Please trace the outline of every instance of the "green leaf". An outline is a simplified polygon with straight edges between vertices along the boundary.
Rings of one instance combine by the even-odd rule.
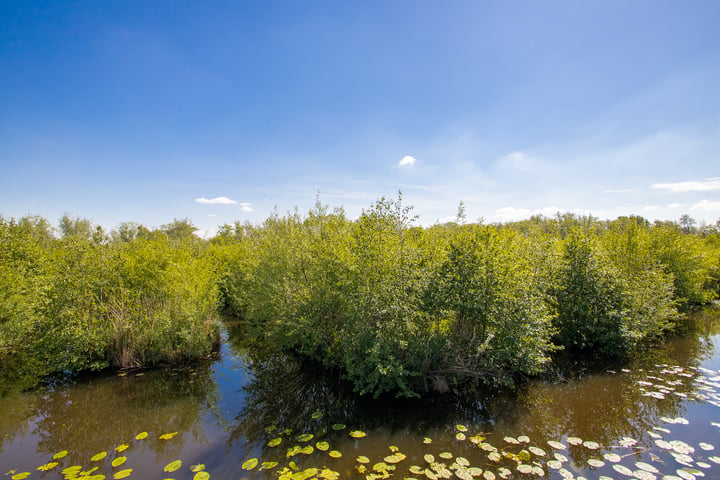
[[[182,462],[181,460],[177,460],[168,464],[164,467],[164,471],[170,473],[178,470],[182,466]]]

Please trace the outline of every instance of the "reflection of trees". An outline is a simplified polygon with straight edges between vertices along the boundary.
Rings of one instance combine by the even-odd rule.
[[[248,349],[241,339],[231,337],[232,347],[247,359],[252,380],[244,386],[245,402],[236,417],[228,438],[228,447],[241,448],[247,456],[281,460],[286,448],[299,442],[292,440],[283,442],[283,447],[273,450],[264,445],[279,432],[267,433],[266,428],[276,425],[280,431],[291,428],[293,437],[300,433],[313,433],[324,438],[342,439],[329,428],[334,423],[345,423],[350,428],[371,431],[373,437],[384,436],[399,444],[403,442],[420,444],[418,436],[427,435],[437,439],[454,437],[456,422],[468,425],[472,432],[485,431],[496,446],[503,447],[502,436],[528,435],[534,444],[547,448],[544,442],[570,436],[597,442],[607,450],[616,445],[621,437],[627,436],[639,440],[640,445],[653,445],[647,431],[663,423],[659,418],[683,416],[687,400],[670,393],[662,400],[644,396],[639,380],[648,380],[648,375],[659,377],[650,381],[656,384],[680,380],[678,384],[670,385],[677,393],[693,393],[692,379],[663,372],[662,364],[682,367],[690,372],[715,351],[710,338],[718,329],[714,316],[692,319],[697,324],[688,335],[670,339],[629,364],[630,372],[582,374],[576,379],[560,383],[531,382],[513,392],[488,390],[474,395],[429,397],[422,400],[372,399],[356,396],[337,373],[329,373],[316,365],[302,362],[289,355],[264,351],[255,344]],[[570,446],[568,455],[580,466],[589,458],[600,456],[603,452]],[[453,447],[472,457],[472,447],[469,443]],[[315,410],[323,413],[323,419],[311,419]]]
[[[158,458],[176,454],[185,442],[186,436],[192,436],[195,442],[203,443],[204,439],[202,413],[208,408],[212,409],[217,402],[216,394],[217,386],[210,373],[211,366],[208,362],[192,368],[148,371],[142,377],[135,377],[132,373],[125,379],[102,377],[94,379],[82,384],[62,388],[46,396],[38,404],[35,414],[38,418],[35,433],[39,436],[38,453],[51,454],[63,449],[70,451],[64,463],[85,465],[91,456],[103,450],[110,451],[121,443],[133,445],[135,435],[146,430],[150,435],[142,443],[144,449],[151,448]],[[160,434],[178,431],[172,441],[158,440]]]
[[[37,405],[37,399],[35,395],[26,395],[14,394],[6,397],[0,397],[0,453],[3,453],[3,446],[6,441],[12,441],[15,437],[27,435],[30,421]]]

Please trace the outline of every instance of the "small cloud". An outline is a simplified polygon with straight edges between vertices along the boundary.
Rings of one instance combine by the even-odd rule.
[[[680,192],[709,191],[720,190],[720,178],[710,178],[703,181],[688,181],[673,183],[663,183],[653,184],[652,188],[657,189],[661,189],[676,193]]]
[[[668,208],[680,208],[684,206],[684,204],[676,203],[670,203],[672,204],[668,204]]]
[[[399,165],[402,166],[411,166],[415,164],[416,162],[416,158],[412,156],[408,155],[406,155],[399,161]]]
[[[562,210],[554,206],[548,206],[543,208],[531,210],[532,209],[509,207],[504,207],[495,211],[495,218],[501,221],[508,221],[521,220],[536,215],[541,215],[547,217],[553,216]]]
[[[209,214],[206,216],[211,217],[215,217],[218,215],[214,214]]]
[[[534,159],[522,151],[516,151],[499,158],[496,162],[496,166],[505,169],[516,171],[528,171],[537,163]]]
[[[254,210],[251,203],[250,203],[245,202],[240,204],[241,208],[244,212],[253,212]]]
[[[698,202],[690,207],[690,210],[698,210],[715,211],[720,210],[720,201],[700,200],[702,201]]]
[[[217,197],[210,199],[204,197],[196,198],[194,201],[197,203],[203,204],[224,205],[233,205],[238,203],[238,202],[227,197],[221,197]]]

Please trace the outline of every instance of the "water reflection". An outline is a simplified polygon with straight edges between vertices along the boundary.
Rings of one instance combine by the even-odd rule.
[[[173,477],[191,479],[190,464],[205,463],[212,478],[243,478],[242,462],[252,457],[279,464],[262,472],[243,472],[254,478],[274,477],[291,460],[300,468],[327,466],[345,477],[357,476],[355,457],[365,454],[373,463],[382,461],[394,445],[408,457],[396,470],[396,478],[410,477],[409,465],[429,466],[423,456],[445,452],[464,457],[474,466],[498,472],[501,466],[515,471],[517,457],[494,460],[469,439],[477,433],[502,452],[517,454],[531,446],[547,450],[547,456],[530,458],[546,469],[546,478],[559,478],[559,472],[545,467],[553,452],[547,440],[563,441],[570,461],[562,465],[574,474],[617,476],[610,464],[592,468],[587,462],[609,452],[626,455],[623,461],[661,461],[671,474],[677,467],[675,458],[657,445],[658,436],[666,440],[680,440],[696,445],[696,462],[708,458],[697,446],[700,441],[714,442],[720,430],[710,422],[720,422],[717,378],[701,369],[720,361],[716,345],[720,324],[717,311],[695,315],[689,335],[671,339],[630,364],[611,372],[586,373],[552,382],[530,382],[516,391],[490,390],[467,396],[440,395],[421,400],[375,399],[356,396],[341,376],[284,354],[268,351],[242,337],[242,324],[229,323],[223,356],[184,369],[151,371],[119,377],[115,375],[95,376],[53,388],[0,399],[0,474],[15,467],[32,472],[59,450],[70,451],[60,466],[87,465],[92,455],[105,450],[111,454],[99,465],[106,475],[115,471],[109,464],[118,445],[127,444],[128,465],[134,469],[133,478],[162,478],[162,468],[172,460],[183,459],[183,470]],[[335,459],[314,447],[312,454],[286,454],[289,448],[313,446],[324,440],[343,457]],[[599,449],[569,445],[570,436],[599,443]],[[528,444],[509,445],[503,438],[527,435]],[[350,438],[349,430],[365,430],[367,438]],[[458,424],[469,428],[465,439],[458,439]],[[621,446],[622,437],[633,437],[637,445]],[[178,431],[171,440],[158,440],[159,434]],[[687,418],[687,425],[668,424],[675,417]],[[140,442],[134,436],[145,430],[151,434]],[[315,435],[305,442],[297,437],[304,432]],[[278,447],[267,446],[273,438],[282,438]],[[717,470],[707,470],[707,477],[719,477]]]

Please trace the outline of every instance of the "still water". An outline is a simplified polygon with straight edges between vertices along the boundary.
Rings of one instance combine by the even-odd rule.
[[[720,313],[710,310],[695,316],[696,329],[684,337],[670,339],[644,357],[606,372],[555,376],[550,380],[532,382],[513,392],[488,392],[463,399],[447,395],[421,400],[375,400],[355,397],[339,377],[326,375],[282,355],[266,355],[244,346],[238,327],[228,324],[226,341],[218,355],[181,369],[135,371],[82,378],[0,400],[0,477],[5,478],[121,478],[186,480],[276,478],[279,472],[294,480],[312,478],[423,479],[561,478],[720,479]]]

